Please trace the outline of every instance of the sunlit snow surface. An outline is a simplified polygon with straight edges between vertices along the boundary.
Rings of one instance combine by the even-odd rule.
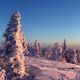
[[[33,74],[36,75],[36,79],[37,80],[50,80],[48,79],[53,80],[60,80],[58,79],[63,80],[80,80],[80,66],[78,65],[67,63],[65,62],[53,61],[43,58],[37,58],[33,57],[35,58],[30,57],[32,58],[27,57],[26,60],[28,60],[27,64],[32,66],[41,70],[41,72],[41,74],[38,73],[40,73],[40,72],[39,72],[35,69],[34,68],[30,70],[33,70],[32,73]],[[38,75],[35,74],[39,74],[39,75]]]

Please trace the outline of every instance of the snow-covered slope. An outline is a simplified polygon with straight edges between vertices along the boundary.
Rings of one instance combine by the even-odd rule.
[[[78,65],[68,63],[64,62],[54,61],[48,60],[44,58],[30,58],[30,60],[29,60],[28,56],[26,59],[29,61],[28,64],[30,67],[30,72],[28,72],[35,76],[37,77],[34,79],[39,80],[80,80],[80,66]]]

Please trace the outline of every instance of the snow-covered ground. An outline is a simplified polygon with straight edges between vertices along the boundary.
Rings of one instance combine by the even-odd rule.
[[[30,58],[30,60],[29,60],[28,56],[26,59],[26,63],[30,66],[30,72],[31,74],[36,76],[36,80],[80,80],[80,65],[77,65],[64,62],[54,61],[43,58]]]

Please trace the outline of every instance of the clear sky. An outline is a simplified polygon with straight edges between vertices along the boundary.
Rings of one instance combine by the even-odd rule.
[[[0,38],[2,38],[2,36],[5,30],[10,19],[10,16],[16,11],[20,11],[20,12],[22,16],[21,25],[22,23],[22,28],[28,41],[34,42],[32,41],[37,40],[41,42],[45,43],[60,42],[60,44],[63,40],[65,38],[69,44],[80,44],[80,0],[0,0]]]

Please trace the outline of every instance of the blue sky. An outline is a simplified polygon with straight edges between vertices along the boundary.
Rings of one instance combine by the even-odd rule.
[[[80,0],[0,0],[0,38],[2,38],[3,33],[4,33],[8,23],[10,19],[10,17],[15,11],[19,11],[21,13],[22,17],[21,22],[23,31],[24,31],[27,41],[30,42],[30,41],[32,42],[36,40],[40,41],[42,43],[50,43],[59,42],[59,43],[63,42],[64,37],[66,39],[68,44],[80,44]]]

